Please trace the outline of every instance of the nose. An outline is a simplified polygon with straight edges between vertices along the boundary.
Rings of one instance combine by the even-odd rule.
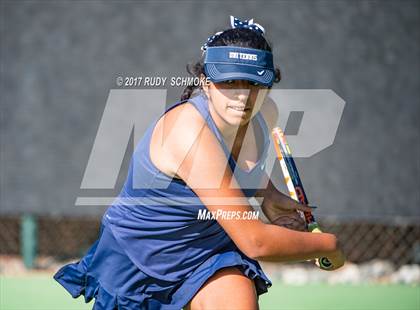
[[[248,82],[249,81],[240,80],[236,80],[235,83],[235,93],[238,98],[239,99],[245,101],[246,101],[249,95],[250,90],[250,86]]]

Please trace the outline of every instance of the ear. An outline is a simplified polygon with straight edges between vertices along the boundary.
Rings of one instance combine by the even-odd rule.
[[[202,89],[205,94],[208,97],[206,98],[210,98],[209,95],[209,86],[211,82],[209,81],[208,81],[209,83],[205,82],[207,81],[205,76],[202,73],[201,76],[200,76],[203,82],[202,85]]]

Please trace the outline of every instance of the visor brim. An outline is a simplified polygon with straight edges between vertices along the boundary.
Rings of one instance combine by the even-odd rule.
[[[246,80],[258,83],[265,86],[271,87],[273,83],[275,77],[274,73],[271,69],[267,69],[256,66],[252,66],[243,64],[227,64],[205,63],[204,68],[206,75],[211,81],[215,83],[222,82],[229,80]]]

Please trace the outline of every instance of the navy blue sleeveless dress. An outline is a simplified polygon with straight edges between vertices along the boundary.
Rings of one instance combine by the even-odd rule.
[[[150,159],[149,147],[152,132],[162,113],[149,127],[137,145],[130,163],[127,179],[119,195],[107,210],[102,218],[98,239],[78,262],[65,265],[54,275],[54,279],[60,283],[74,298],[84,295],[85,303],[95,298],[93,309],[182,309],[192,298],[209,278],[220,269],[231,266],[236,266],[248,277],[254,281],[258,295],[265,293],[272,284],[257,261],[248,257],[240,251],[216,220],[201,220],[197,218],[198,212],[206,208],[200,201],[195,193],[180,179],[169,177],[157,168]],[[270,141],[267,125],[259,111],[252,120],[263,136],[263,146],[258,162],[250,171],[243,170],[237,166],[210,114],[206,96],[201,92],[188,100],[197,108],[221,144],[226,154],[230,166],[242,190],[247,197],[254,196],[262,175]],[[164,113],[186,101],[177,102],[167,109]]]

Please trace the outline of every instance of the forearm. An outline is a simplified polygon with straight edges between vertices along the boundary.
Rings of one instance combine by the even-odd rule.
[[[263,199],[261,203],[261,210],[270,222],[272,222],[278,218],[279,212],[278,208],[274,206],[285,206],[288,210],[299,205],[298,203],[286,195],[279,191],[277,189],[273,183],[269,179],[265,187],[257,190],[255,197]],[[263,176],[268,178],[268,175]]]
[[[338,249],[337,239],[334,235],[326,233],[319,233],[299,232],[275,225],[266,224],[260,234],[262,239],[258,248],[256,259],[263,261],[272,261],[276,262],[285,261],[302,261],[331,255],[333,253]]]
[[[261,179],[260,188],[256,191],[255,196],[257,198],[264,199],[262,200],[261,209],[265,214],[266,204],[264,204],[264,201],[271,200],[275,194],[280,192],[275,188],[275,187],[271,180],[266,173],[267,172],[264,172]]]
[[[316,234],[307,232],[302,232],[285,228],[277,225],[265,224],[258,235],[259,243],[257,254],[258,260],[265,261],[302,261],[329,255],[337,250],[337,240],[334,235],[325,233]],[[264,200],[261,205],[261,209],[269,220],[272,221],[278,218],[279,211],[274,206],[275,204],[282,205],[299,204],[297,202],[277,190],[275,186],[268,177],[268,175],[264,173],[261,185],[267,184],[257,191],[255,197],[262,197]]]

